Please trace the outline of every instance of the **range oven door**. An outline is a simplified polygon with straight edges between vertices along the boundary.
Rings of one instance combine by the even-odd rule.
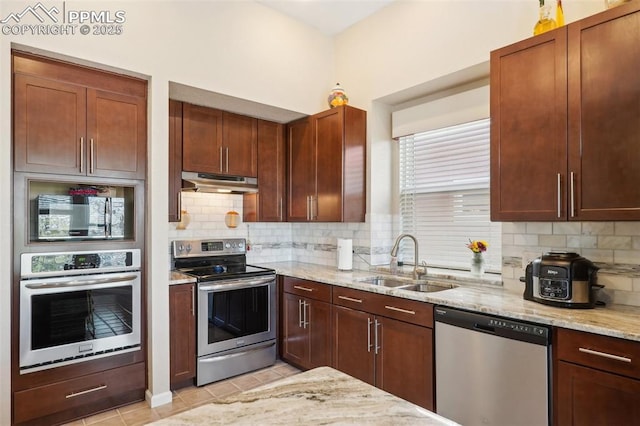
[[[124,352],[140,350],[141,344],[140,330],[141,312],[141,279],[139,271],[61,277],[38,279],[25,279],[20,282],[20,366],[22,374]]]
[[[198,356],[204,356],[269,340],[276,338],[276,319],[275,304],[276,294],[275,275],[267,275],[248,278],[224,280],[200,283],[198,289],[198,318],[197,322],[198,344]]]

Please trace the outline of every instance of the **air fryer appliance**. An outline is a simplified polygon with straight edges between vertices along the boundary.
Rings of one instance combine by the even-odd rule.
[[[605,286],[597,284],[597,267],[589,260],[574,252],[549,252],[527,264],[524,280],[525,284],[524,299],[552,306],[568,308],[593,308],[596,303],[598,290]]]

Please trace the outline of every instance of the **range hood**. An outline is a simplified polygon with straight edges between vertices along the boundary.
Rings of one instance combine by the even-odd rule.
[[[191,191],[211,193],[253,193],[258,192],[258,185],[257,178],[202,173],[190,172],[182,172],[182,191]]]

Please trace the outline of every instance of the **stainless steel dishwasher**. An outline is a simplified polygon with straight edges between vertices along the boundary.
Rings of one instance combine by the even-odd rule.
[[[436,413],[467,426],[517,426],[536,426],[550,424],[550,380],[549,369],[551,357],[550,327],[438,306],[435,310],[435,335]]]

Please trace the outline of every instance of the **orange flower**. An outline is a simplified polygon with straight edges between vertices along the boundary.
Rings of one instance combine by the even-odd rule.
[[[472,252],[477,253],[483,252],[487,250],[488,246],[488,242],[481,240],[475,240],[473,241],[469,240],[469,244],[467,244],[467,248],[469,248]]]

